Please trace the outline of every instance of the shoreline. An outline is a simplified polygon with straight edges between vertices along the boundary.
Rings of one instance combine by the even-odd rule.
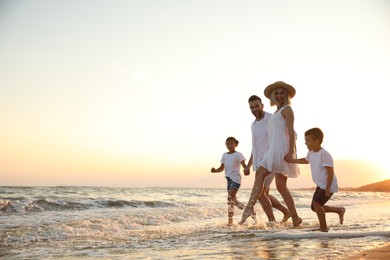
[[[364,251],[352,256],[348,257],[347,259],[351,260],[354,259],[380,259],[378,260],[385,259],[389,259],[390,257],[390,243],[387,244],[387,245],[377,248]]]

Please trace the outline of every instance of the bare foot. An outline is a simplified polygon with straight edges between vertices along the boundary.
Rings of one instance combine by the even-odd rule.
[[[340,221],[340,224],[343,224],[344,220],[344,215],[346,210],[344,210],[346,209],[342,207],[340,210],[340,212],[338,212]]]
[[[314,229],[311,231],[319,231],[324,232],[328,232],[330,229],[326,227],[327,228],[322,228]]]
[[[254,210],[252,207],[251,209],[245,208],[245,210],[243,212],[242,218],[240,222],[237,224],[241,225],[244,224],[248,217],[252,216],[254,214]]]
[[[282,222],[287,222],[287,221],[291,216],[289,212],[287,212],[289,211],[285,212],[283,217]]]
[[[297,218],[293,219],[293,226],[295,227],[299,226],[302,222],[302,219],[299,217],[295,217]]]
[[[254,224],[257,224],[256,213],[253,209],[253,211],[251,215],[252,219],[254,220]]]

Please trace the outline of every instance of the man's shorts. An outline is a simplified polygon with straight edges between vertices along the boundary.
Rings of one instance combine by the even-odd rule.
[[[231,179],[228,177],[226,177],[227,183],[227,189],[228,191],[232,189],[239,190],[240,186],[241,186],[240,184],[235,182]]]
[[[317,186],[317,187],[314,194],[313,195],[311,207],[312,210],[315,211],[313,204],[313,200],[314,201],[318,203],[322,206],[332,197],[333,193],[331,193],[331,195],[329,197],[325,196],[326,191]]]

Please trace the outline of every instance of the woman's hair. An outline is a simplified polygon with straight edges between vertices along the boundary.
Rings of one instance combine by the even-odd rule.
[[[232,137],[229,137],[227,138],[225,143],[227,143],[229,141],[233,141],[237,147],[239,143],[239,142],[236,138]]]
[[[273,106],[277,105],[278,103],[275,97],[275,94],[276,90],[281,89],[279,88],[275,88],[272,92],[270,98],[270,105]],[[283,88],[286,94],[287,94],[287,98],[286,98],[284,106],[286,105],[290,105],[291,104],[291,100],[289,94],[287,90]]]

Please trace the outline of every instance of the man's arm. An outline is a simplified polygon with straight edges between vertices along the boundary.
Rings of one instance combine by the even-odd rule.
[[[250,173],[250,167],[252,166],[253,162],[253,155],[251,154],[249,161],[246,167],[244,167],[244,175],[249,175]]]
[[[244,169],[248,167],[247,166],[244,159],[243,161],[242,159],[241,164]]]

